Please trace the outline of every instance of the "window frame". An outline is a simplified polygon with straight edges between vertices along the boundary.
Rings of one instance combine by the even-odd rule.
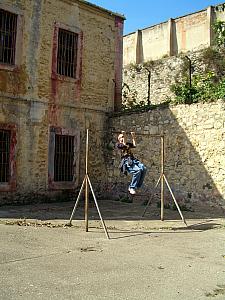
[[[9,181],[7,182],[0,182],[0,192],[4,192],[17,190],[16,189],[16,157],[17,137],[17,126],[14,124],[0,124],[0,129],[2,130],[6,130],[10,131],[10,145],[9,164]]]
[[[22,42],[23,34],[23,30],[22,32],[23,24],[23,17],[22,12],[20,9],[12,7],[8,5],[4,4],[0,4],[0,9],[4,10],[10,13],[17,15],[17,27],[15,43],[15,55],[14,64],[10,64],[2,63],[0,61],[0,69],[9,71],[13,71],[17,69],[20,64],[21,64],[22,52],[23,40]]]
[[[82,61],[81,57],[82,51],[83,44],[82,46],[83,35],[82,31],[77,27],[74,27],[55,22],[54,25],[53,41],[52,58],[52,67],[51,78],[54,79],[65,81],[74,82],[79,82],[81,78],[81,69]],[[75,77],[70,77],[63,75],[57,73],[57,63],[58,47],[59,29],[65,30],[74,33],[78,35],[77,40],[77,55],[76,64]]]
[[[60,75],[71,78],[76,79],[77,61],[78,41],[78,34],[61,28],[59,28],[58,37],[58,43],[57,64],[57,74]],[[68,51],[72,50],[72,54],[68,60],[67,62],[66,59],[62,53],[67,53],[68,56]],[[64,41],[66,38],[67,44],[63,43],[62,40]],[[69,45],[68,43],[69,40],[72,43]],[[67,47],[70,46],[70,50]],[[70,73],[69,75],[64,73]],[[67,63],[68,67],[66,68]]]
[[[54,190],[58,190],[73,189],[77,187],[79,182],[79,163],[80,141],[80,134],[79,130],[73,129],[64,128],[51,126],[49,129],[49,143],[48,164],[48,183],[49,189]],[[54,181],[54,172],[55,172],[54,168],[55,146],[55,135],[62,135],[73,136],[74,138],[74,159],[73,163],[74,169],[73,180],[71,181]]]

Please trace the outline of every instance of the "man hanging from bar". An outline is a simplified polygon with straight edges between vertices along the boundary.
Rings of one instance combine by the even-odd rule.
[[[131,131],[132,142],[127,142],[127,137],[125,131],[122,131],[118,136],[118,140],[117,147],[121,152],[121,158],[120,169],[122,173],[126,174],[128,173],[132,175],[132,179],[129,186],[128,191],[132,194],[136,194],[136,190],[142,186],[147,169],[144,165],[143,163],[142,163],[136,158],[134,156],[131,149],[136,148],[135,133]]]

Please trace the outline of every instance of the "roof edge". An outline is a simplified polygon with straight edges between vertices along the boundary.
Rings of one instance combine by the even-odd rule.
[[[124,20],[126,20],[126,17],[122,14],[116,13],[112,11],[109,10],[97,5],[85,0],[78,0],[79,2],[87,5],[102,11],[109,14],[109,15],[118,17]]]

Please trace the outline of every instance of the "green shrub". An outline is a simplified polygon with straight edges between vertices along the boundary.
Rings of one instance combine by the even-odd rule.
[[[225,47],[225,22],[223,21],[217,20],[213,25],[213,27],[215,35],[215,44],[219,47]]]
[[[220,81],[213,71],[209,71],[203,74],[196,74],[192,76],[192,82],[191,87],[188,79],[186,78],[181,81],[176,83],[171,86],[171,90],[175,96],[173,100],[172,98],[172,103],[177,104],[189,104],[201,102],[205,103],[206,102],[212,102],[222,98],[223,100],[225,97],[225,77],[221,77]]]

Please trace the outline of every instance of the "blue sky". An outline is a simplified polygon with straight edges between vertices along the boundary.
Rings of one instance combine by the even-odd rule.
[[[208,6],[223,3],[222,1],[192,0],[87,0],[90,2],[117,13],[124,14],[126,18],[124,29],[124,35],[135,31],[138,29],[142,29],[158,23],[166,21],[170,18],[174,18],[182,16],[203,9],[207,8]]]

